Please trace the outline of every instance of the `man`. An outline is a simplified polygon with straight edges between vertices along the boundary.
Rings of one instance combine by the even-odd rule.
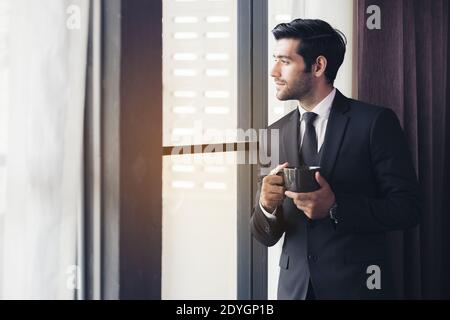
[[[278,293],[278,299],[387,299],[394,298],[391,285],[392,273],[388,270],[386,233],[390,231],[411,228],[417,225],[420,217],[419,188],[415,172],[405,138],[396,115],[390,109],[371,105],[347,98],[332,86],[345,54],[345,41],[342,34],[323,21],[298,19],[288,23],[280,24],[272,31],[277,41],[274,57],[275,61],[271,74],[275,81],[278,100],[299,100],[299,107],[268,128],[279,130],[279,140],[273,141],[279,149],[280,164],[262,179],[251,218],[252,235],[265,246],[272,246],[285,234],[279,265],[280,269]],[[320,167],[320,172],[314,176],[321,188],[315,192],[301,193],[286,191],[283,185],[283,177],[277,174],[283,167],[298,167],[302,165]],[[268,145],[261,146],[270,149]]]

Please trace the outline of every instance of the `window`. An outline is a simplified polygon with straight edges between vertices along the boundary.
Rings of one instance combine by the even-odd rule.
[[[0,0],[0,238],[0,298],[126,298],[209,299],[264,298],[267,287],[269,299],[276,296],[278,249],[269,249],[268,264],[264,263],[267,250],[252,239],[248,225],[255,190],[256,170],[241,153],[254,143],[242,130],[263,128],[296,107],[296,101],[281,103],[274,98],[274,90],[269,75],[273,41],[270,31],[276,23],[303,16],[323,17],[345,32],[351,46],[353,0],[346,0],[339,4],[339,10],[349,12],[336,21],[333,12],[337,5],[328,0],[325,12],[319,1],[182,0],[138,1],[56,0],[33,4],[9,0]],[[351,74],[352,62],[349,50],[336,85],[348,95],[352,92]],[[88,18],[99,17],[100,2],[104,21],[89,24]],[[98,52],[99,38],[92,35],[94,31],[102,35],[103,53]],[[162,49],[157,41],[161,40],[161,5],[163,10]],[[84,293],[81,277],[89,286]]]
[[[209,1],[186,1],[168,0],[163,2],[163,137],[164,147],[171,152],[163,158],[163,223],[162,258],[162,299],[236,299],[237,285],[237,170],[236,153],[221,147],[223,142],[237,142],[236,130],[237,123],[237,0]],[[195,146],[200,147],[200,153],[180,155],[182,149],[175,146]],[[204,150],[201,146],[209,144],[211,153]]]

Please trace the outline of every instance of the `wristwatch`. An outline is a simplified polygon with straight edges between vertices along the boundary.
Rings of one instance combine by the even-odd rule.
[[[334,223],[334,224],[338,224],[339,220],[338,219],[337,212],[338,204],[335,202],[329,210],[329,215],[331,219]]]

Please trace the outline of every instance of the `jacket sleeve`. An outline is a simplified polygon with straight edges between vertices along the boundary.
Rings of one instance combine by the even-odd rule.
[[[372,168],[374,172],[380,196],[376,198],[370,198],[365,196],[345,194],[336,194],[338,209],[337,213],[339,221],[336,227],[338,231],[349,232],[381,232],[405,229],[414,227],[419,223],[421,211],[420,190],[413,164],[404,133],[394,112],[384,107],[378,114],[372,124],[370,132],[370,151],[372,163]]]
[[[257,191],[255,197],[254,206],[251,213],[250,224],[252,235],[262,244],[266,246],[271,246],[275,245],[284,233],[283,207],[281,206],[277,207],[275,215],[275,219],[269,219],[262,211],[259,204],[259,201],[262,183],[263,178],[268,174],[271,168],[275,167],[279,163],[272,163],[260,164],[258,168],[258,174]],[[265,137],[260,137],[261,139],[259,146],[261,148],[260,153],[266,154],[266,150],[271,150],[271,147],[279,148],[279,143],[271,141],[270,128]]]
[[[260,194],[263,176],[258,179],[258,190],[255,197],[255,204],[253,208],[250,223],[252,233],[255,239],[256,239],[262,244],[266,246],[271,246],[275,245],[284,233],[284,229],[283,208],[282,206],[277,207],[275,215],[276,219],[271,219],[267,218],[260,208],[259,201]]]

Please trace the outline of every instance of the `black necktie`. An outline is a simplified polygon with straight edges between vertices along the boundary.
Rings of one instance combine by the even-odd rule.
[[[313,125],[314,121],[318,114],[311,112],[307,112],[303,114],[302,118],[305,122],[305,130],[300,151],[300,156],[303,161],[303,164],[309,166],[319,166],[319,161],[317,144],[317,140],[315,128]]]

